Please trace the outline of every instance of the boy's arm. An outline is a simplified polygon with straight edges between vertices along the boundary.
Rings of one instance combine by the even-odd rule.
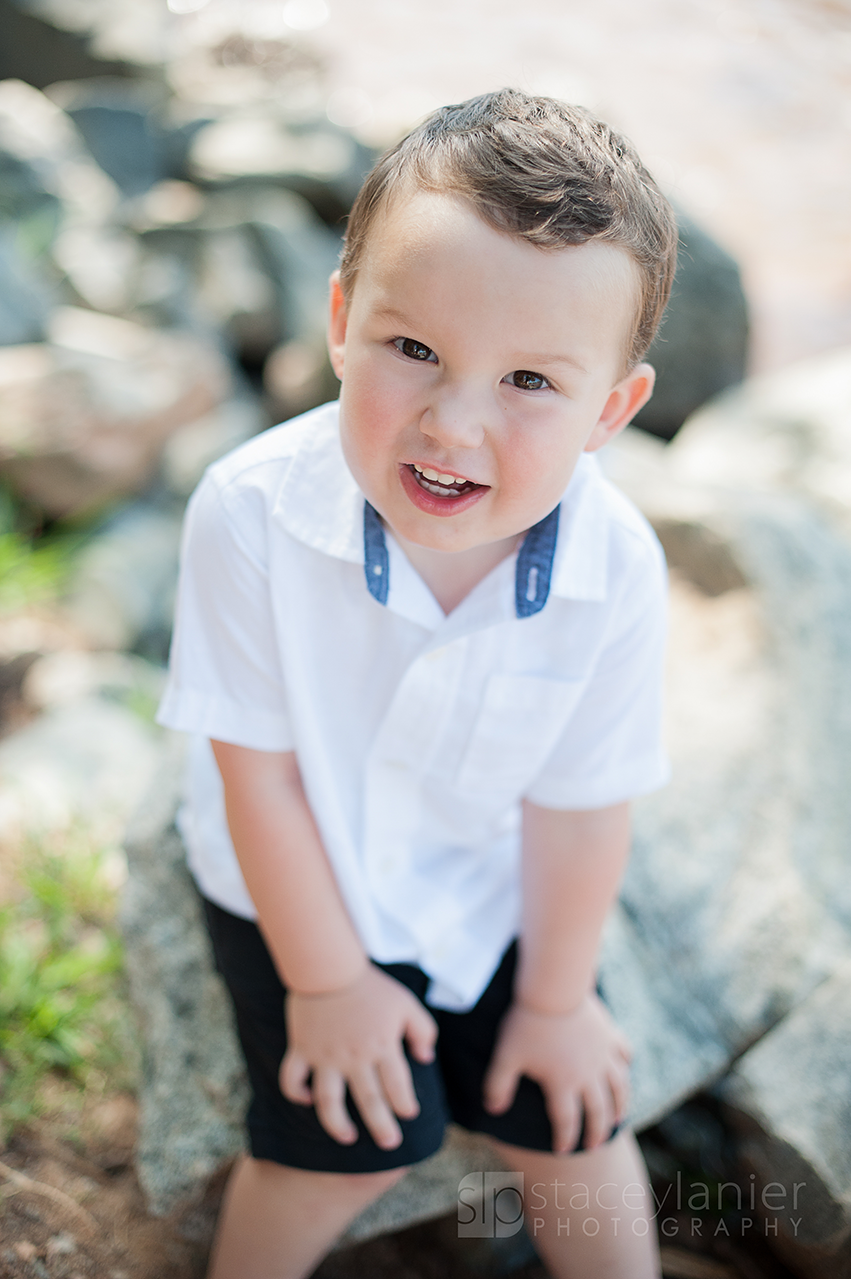
[[[221,742],[211,743],[223,781],[229,828],[249,894],[256,906],[262,932],[285,986],[305,995],[322,994],[348,986],[362,974],[368,962],[342,900],[304,793],[294,753],[257,751]]]
[[[416,1058],[430,1061],[434,1039],[434,1021],[409,991],[370,963],[350,920],[304,792],[294,753],[265,752],[214,741],[212,745],[223,781],[229,828],[245,881],[258,912],[259,925],[287,991],[288,1050],[281,1068],[282,1089],[291,1100],[315,1104],[321,1123],[332,1136],[344,1143],[356,1140],[357,1133],[345,1108],[345,1088],[350,1087],[364,1121],[380,1146],[390,1149],[399,1144],[401,1134],[392,1112],[412,1118],[418,1109],[401,1043],[406,1037]]]
[[[506,1110],[512,1101],[520,1074],[535,1079],[544,1089],[557,1152],[574,1148],[584,1118],[584,1147],[596,1146],[623,1117],[627,1107],[629,1049],[595,993],[595,969],[603,922],[616,894],[631,844],[627,803],[596,810],[562,812],[524,802],[522,872],[523,906],[514,1000],[502,1027],[485,1086],[486,1103],[495,1114]]]
[[[617,892],[628,859],[631,838],[629,805],[625,803],[595,810],[565,811],[544,808],[525,801],[523,811],[521,951],[515,988],[516,1001],[531,1010],[551,1014],[569,1014],[595,987],[596,966],[603,924]]]

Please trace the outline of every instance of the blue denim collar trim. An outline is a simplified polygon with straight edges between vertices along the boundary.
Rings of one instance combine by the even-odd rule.
[[[557,507],[528,531],[518,553],[515,578],[515,610],[518,618],[530,617],[540,611],[546,603],[549,595],[558,530],[560,506]],[[389,592],[389,557],[383,528],[379,516],[369,502],[365,500],[363,525],[364,537],[364,571],[368,590],[378,603],[386,605]]]
[[[518,618],[530,617],[543,609],[549,596],[559,523],[560,506],[558,506],[528,531],[518,554],[515,578],[515,610]]]
[[[380,604],[386,605],[389,591],[389,557],[383,528],[379,516],[369,502],[364,500],[364,568],[367,586],[370,593]]]

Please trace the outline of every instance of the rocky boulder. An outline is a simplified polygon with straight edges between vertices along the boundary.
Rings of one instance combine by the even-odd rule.
[[[787,813],[786,860],[801,883],[800,899],[820,918],[824,935],[851,936],[848,847],[851,812],[848,778],[851,720],[849,585],[851,578],[851,351],[841,349],[747,384],[738,392],[726,395],[697,414],[670,452],[671,478],[683,486],[699,483],[724,496],[729,509],[773,510],[786,531],[784,554],[780,538],[750,540],[740,549],[743,562],[770,558],[775,567],[764,578],[763,599],[787,674],[787,716],[778,725],[774,750],[789,762],[778,784],[789,789],[774,802]],[[740,1058],[717,1090],[738,1136],[743,1165],[759,1189],[756,1217],[793,1272],[806,1277],[851,1275],[851,1114],[848,1103],[847,1064],[851,1043],[851,1007],[848,996],[851,966],[837,955],[824,978]],[[755,889],[766,900],[775,895],[782,868],[773,858]],[[799,957],[811,963],[821,940],[798,933]]]
[[[154,332],[127,321],[69,307],[54,311],[50,324],[51,343],[0,349],[0,473],[15,491],[52,517],[81,513],[122,495],[139,491],[151,480],[164,442],[177,429],[207,414],[225,398],[230,388],[230,370],[216,348],[184,334]]]
[[[340,236],[325,225],[307,200],[293,192],[251,178],[234,187],[216,187],[201,194],[189,183],[156,188],[144,202],[136,221],[142,253],[141,288],[148,312],[158,323],[179,323],[200,332],[213,323],[222,334],[227,347],[249,368],[260,370],[272,352],[290,351],[282,369],[280,355],[266,369],[266,386],[271,402],[269,421],[277,421],[337,395],[337,382],[326,374],[325,335],[329,276],[339,262]],[[299,361],[291,354],[297,350],[303,353]]]
[[[105,664],[97,655],[67,651],[33,658],[23,678],[23,694],[30,707],[41,712],[32,722],[0,741],[0,840],[5,841],[23,832],[51,831],[82,822],[97,840],[117,841],[131,814],[149,788],[160,759],[161,733],[153,724],[152,715],[162,676],[146,663],[112,654]]]
[[[196,1199],[210,1177],[243,1148],[242,1118],[246,1101],[246,1086],[229,1005],[214,967],[197,893],[185,866],[184,848],[173,825],[182,743],[177,737],[168,737],[155,782],[131,823],[125,841],[129,872],[121,913],[131,993],[139,1018],[142,1042],[142,1071],[137,1169],[152,1212],[166,1215],[175,1204]]]
[[[664,321],[647,357],[658,373],[653,398],[637,416],[635,425],[664,439],[671,439],[690,415],[713,396],[730,386],[740,383],[745,375],[749,334],[748,309],[737,265],[733,258],[684,212],[678,211],[679,243],[677,271]]]

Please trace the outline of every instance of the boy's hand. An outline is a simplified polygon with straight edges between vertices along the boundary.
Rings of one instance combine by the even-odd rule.
[[[484,1084],[484,1104],[489,1113],[502,1114],[511,1106],[521,1074],[535,1080],[543,1089],[553,1133],[553,1151],[564,1154],[575,1149],[584,1120],[583,1149],[591,1149],[606,1140],[615,1124],[622,1122],[628,1109],[630,1050],[626,1040],[597,995],[587,995],[576,1009],[565,1015],[536,1012],[515,1002],[504,1018]]]
[[[394,1115],[413,1119],[420,1111],[402,1044],[405,1039],[414,1058],[424,1064],[433,1060],[437,1031],[434,1019],[407,988],[370,962],[358,979],[340,991],[311,995],[288,992],[285,1008],[289,1046],[280,1068],[280,1084],[283,1094],[293,1102],[315,1106],[320,1123],[333,1138],[344,1145],[356,1142],[358,1133],[345,1105],[347,1085],[365,1124],[379,1147],[390,1150],[401,1144],[402,1134]]]

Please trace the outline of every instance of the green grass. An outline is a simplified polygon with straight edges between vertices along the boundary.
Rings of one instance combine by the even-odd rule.
[[[94,1072],[111,1077],[119,1088],[132,1082],[134,1055],[132,1032],[124,995],[121,945],[114,922],[115,890],[110,881],[108,856],[87,846],[83,836],[70,836],[59,851],[34,845],[25,850],[22,899],[0,909],[0,1122],[7,1131],[39,1111],[41,1084],[57,1074],[83,1087]]]
[[[7,486],[0,481],[0,614],[38,603],[54,600],[64,588],[73,564],[74,557],[90,531],[86,526],[66,522],[55,525],[47,534],[40,534],[40,520],[36,512],[16,500]]]
[[[34,545],[29,538],[18,532],[0,532],[0,612],[8,612],[25,606],[54,598],[59,593],[67,575],[71,550],[65,541],[46,542],[42,545]]]

